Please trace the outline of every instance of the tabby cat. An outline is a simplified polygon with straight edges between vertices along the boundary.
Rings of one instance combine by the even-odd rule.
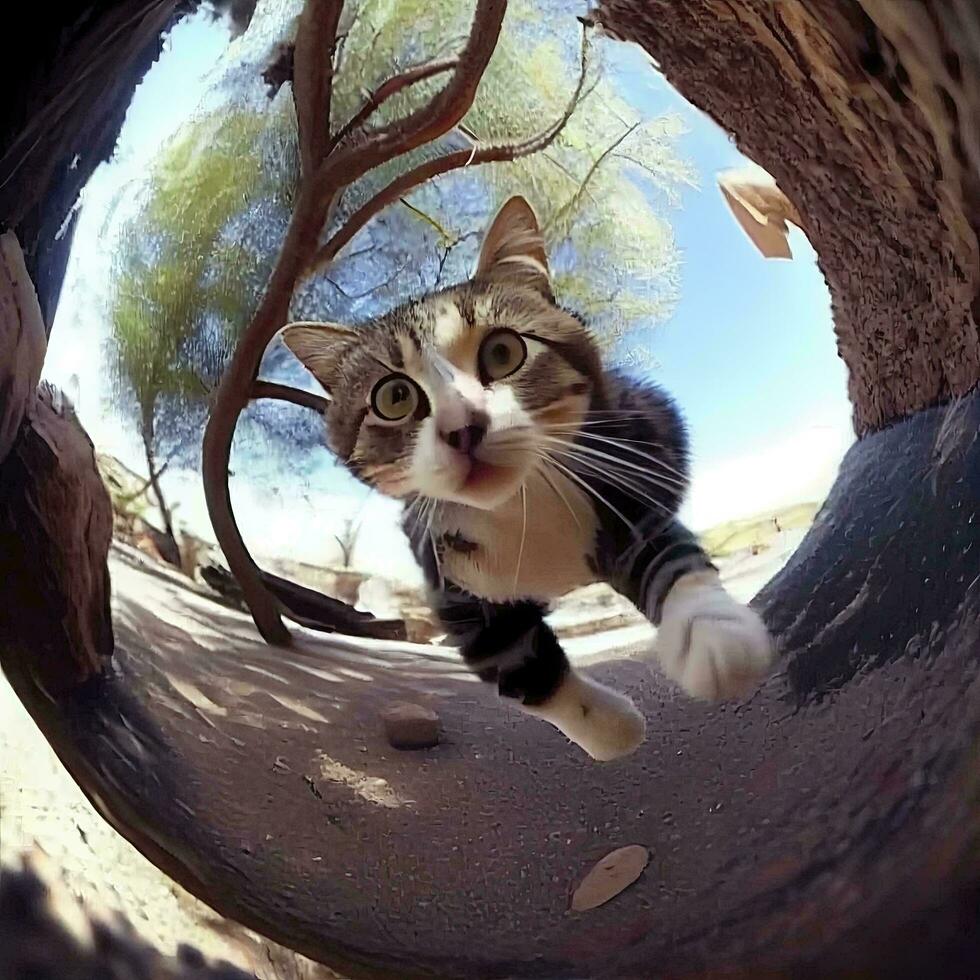
[[[469,667],[529,713],[547,720],[596,760],[609,760],[633,751],[644,738],[644,719],[631,701],[572,668],[545,618],[551,601],[577,587],[603,580],[627,597],[659,628],[653,649],[665,673],[693,697],[723,699],[747,693],[769,668],[775,655],[766,629],[755,612],[730,597],[695,537],[674,518],[688,485],[687,437],[678,410],[662,390],[603,367],[595,342],[583,322],[556,304],[539,225],[528,203],[518,196],[502,207],[485,238],[473,280],[410,302],[356,329],[333,324],[297,323],[283,329],[283,340],[331,396],[326,418],[328,445],[357,478],[405,503],[404,526],[429,586],[432,606]]]

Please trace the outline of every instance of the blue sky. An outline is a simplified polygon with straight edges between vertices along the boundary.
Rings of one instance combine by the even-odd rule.
[[[646,116],[675,111],[688,123],[678,149],[698,170],[700,188],[682,190],[682,207],[668,214],[683,256],[681,299],[672,317],[652,335],[650,346],[658,365],[652,376],[676,397],[689,421],[695,461],[694,487],[684,515],[696,528],[823,495],[851,437],[845,371],[836,354],[826,287],[805,236],[792,230],[793,261],[765,260],[749,242],[726,207],[714,180],[717,172],[746,163],[724,132],[670,89],[638,47],[616,45],[611,58],[624,95]],[[160,61],[137,91],[113,160],[96,173],[86,190],[46,370],[46,377],[64,385],[76,374],[80,415],[96,442],[138,469],[139,454],[133,440],[106,411],[99,394],[103,371],[99,352],[104,336],[106,287],[111,278],[110,230],[114,219],[113,202],[123,188],[136,186],[162,143],[197,106],[207,88],[209,73],[228,46],[226,28],[200,15],[176,27]],[[246,538],[252,525],[258,551],[283,551],[274,542],[310,537],[297,531],[299,521],[318,526],[323,542],[336,521],[363,504],[363,492],[326,466],[302,490],[302,508],[289,486],[235,486],[237,508]],[[183,498],[178,517],[198,534],[208,531],[197,474],[174,474],[169,489]],[[375,500],[379,520],[389,528],[395,512]],[[329,509],[317,502],[326,493],[346,495]],[[385,547],[382,534],[376,544],[382,554]]]
[[[679,148],[700,174],[700,188],[683,190],[683,208],[670,216],[684,259],[681,300],[672,318],[655,334],[651,346],[661,366],[657,376],[685,408],[701,459],[709,459],[752,450],[825,416],[829,425],[836,420],[835,412],[846,411],[846,371],[836,352],[827,289],[807,239],[794,228],[791,237],[794,261],[763,260],[727,210],[714,180],[717,172],[745,165],[745,160],[728,136],[705,115],[685,101],[651,68],[646,54],[634,45],[617,50],[618,72],[626,97],[643,113],[678,112],[690,127]]]

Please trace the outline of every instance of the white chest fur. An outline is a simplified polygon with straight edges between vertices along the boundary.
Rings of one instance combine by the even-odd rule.
[[[527,482],[523,495],[517,494],[496,510],[486,511],[460,505],[449,505],[433,522],[433,531],[443,536],[442,569],[444,576],[476,595],[496,602],[525,597],[547,601],[596,580],[593,557],[596,531],[595,513],[583,490],[560,474],[551,472],[546,480],[536,473]]]

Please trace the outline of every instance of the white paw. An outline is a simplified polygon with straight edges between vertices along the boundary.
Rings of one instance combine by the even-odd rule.
[[[560,688],[548,701],[540,705],[521,707],[525,712],[548,721],[596,761],[609,761],[632,752],[643,742],[646,721],[630,699],[570,669]]]
[[[675,584],[666,598],[654,650],[667,676],[676,682],[692,697],[707,700],[722,700],[743,696],[751,692],[768,672],[775,658],[775,650],[765,625],[755,611],[733,599],[723,588],[716,572],[699,572],[686,575]]]

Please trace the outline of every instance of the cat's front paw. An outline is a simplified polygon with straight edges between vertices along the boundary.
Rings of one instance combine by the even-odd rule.
[[[676,682],[692,697],[714,701],[740,697],[750,693],[768,672],[775,658],[775,649],[764,623],[755,611],[733,599],[724,589],[715,571],[686,574],[673,586],[665,601],[654,649],[666,675]]]
[[[573,670],[569,670],[557,691],[544,704],[522,707],[526,712],[549,722],[596,761],[609,761],[631,753],[642,743],[645,732],[645,719],[630,699]]]

